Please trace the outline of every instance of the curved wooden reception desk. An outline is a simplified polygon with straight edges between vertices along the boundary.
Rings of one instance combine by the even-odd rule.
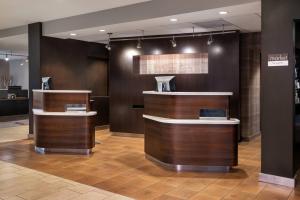
[[[97,113],[90,110],[90,95],[91,91],[69,90],[33,90],[33,100],[34,130],[35,148],[37,152],[45,153],[46,152],[61,152],[70,153],[89,154],[95,145],[95,117]],[[85,107],[87,111],[66,111],[68,105],[80,105]]]
[[[144,91],[144,98],[145,113],[143,116],[145,120],[145,148],[146,158],[155,162],[161,166],[179,171],[227,171],[233,166],[237,166],[238,135],[237,137],[239,120],[227,118],[223,119],[199,119],[199,115],[200,109],[225,109],[229,114],[229,100],[232,93],[226,92],[221,92],[217,93],[211,92],[164,92]]]

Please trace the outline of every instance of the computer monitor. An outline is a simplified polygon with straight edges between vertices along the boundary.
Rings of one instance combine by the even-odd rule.
[[[40,89],[45,90],[50,90],[51,88],[51,77],[42,77],[42,88]]]
[[[160,92],[166,92],[175,91],[175,76],[157,76],[159,77],[155,77],[155,78],[157,82],[157,91]]]

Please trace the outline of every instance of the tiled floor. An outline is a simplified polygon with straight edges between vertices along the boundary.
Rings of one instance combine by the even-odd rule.
[[[65,179],[27,168],[1,161],[0,162],[0,199],[7,200],[31,200],[35,199],[42,200],[106,200],[130,200],[129,198],[93,187],[89,186]]]
[[[71,180],[134,198],[144,200],[150,199],[163,200],[181,200],[185,199],[198,200],[223,199],[226,200],[261,199],[270,200],[277,199],[282,200],[286,199],[293,200],[300,199],[300,187],[295,189],[258,182],[258,174],[260,170],[260,138],[248,143],[241,143],[239,146],[239,164],[231,173],[196,173],[188,172],[178,173],[166,170],[145,159],[143,149],[143,138],[133,138],[112,136],[108,130],[98,131],[96,137],[102,143],[95,146],[93,155],[88,156],[52,154],[44,155],[36,154],[33,150],[33,142],[28,140],[9,143],[4,144],[0,144],[0,160],[51,174]]]
[[[28,135],[28,119],[24,119],[26,120],[22,120],[8,121],[9,122],[3,121],[5,122],[0,121],[0,143],[14,141],[27,139]]]

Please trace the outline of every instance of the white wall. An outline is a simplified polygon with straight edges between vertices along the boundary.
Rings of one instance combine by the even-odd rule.
[[[5,60],[1,59],[0,60],[0,89],[5,89],[7,88],[4,83],[4,81],[3,83],[5,76],[8,80],[9,78],[9,65]]]
[[[28,63],[23,60],[11,60],[10,62],[9,60],[10,67],[9,72],[11,77],[12,75],[13,79],[13,85],[22,86],[22,89],[28,89],[29,85],[29,72]],[[23,63],[23,65],[20,64]]]

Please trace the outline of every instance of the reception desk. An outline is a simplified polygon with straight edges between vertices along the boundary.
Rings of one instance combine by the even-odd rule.
[[[232,166],[236,166],[238,161],[237,150],[238,152],[238,130],[239,120],[230,118],[229,108],[231,92],[166,92],[144,91],[144,110],[145,114],[143,115],[145,122],[145,150],[146,158],[166,168],[181,171],[228,171]],[[226,117],[217,119],[211,118],[199,119],[199,115],[200,109],[221,109],[226,111]]]
[[[34,126],[34,130],[35,148],[37,152],[45,153],[46,152],[74,153],[83,154],[87,154],[91,153],[92,149],[95,145],[95,118],[97,113],[93,111],[90,111],[90,95],[91,91],[79,90],[33,90],[33,104]],[[75,104],[74,110],[79,105],[86,108],[86,111],[67,111],[67,106],[71,106]]]

